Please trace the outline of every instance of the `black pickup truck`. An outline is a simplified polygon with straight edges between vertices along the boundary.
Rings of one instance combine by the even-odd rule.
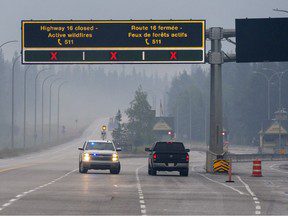
[[[157,175],[157,171],[179,171],[180,175],[183,176],[188,176],[189,170],[189,156],[188,151],[189,153],[190,149],[185,149],[185,148],[182,142],[155,142],[157,143],[153,144],[152,148],[145,148],[145,151],[149,152],[148,163],[148,174],[151,175]]]

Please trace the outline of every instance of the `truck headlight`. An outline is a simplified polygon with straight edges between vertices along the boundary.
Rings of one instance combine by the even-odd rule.
[[[113,163],[114,162],[118,161],[118,154],[114,153],[113,152],[112,159]]]
[[[87,163],[90,159],[90,157],[89,153],[84,153],[83,157],[83,161],[87,161]]]

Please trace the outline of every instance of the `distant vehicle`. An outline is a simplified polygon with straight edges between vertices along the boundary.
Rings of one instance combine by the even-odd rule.
[[[174,142],[170,141],[172,142],[157,142],[153,145],[151,149],[149,148],[145,148],[145,151],[150,152],[148,160],[148,174],[151,175],[157,175],[157,171],[179,171],[180,175],[183,176],[188,176],[189,172],[189,156],[188,152],[190,152],[190,149],[185,149],[183,143],[179,142]]]
[[[122,148],[115,148],[114,144],[110,141],[98,140],[89,140],[83,144],[83,147],[79,148],[77,148],[81,151],[79,155],[79,172],[82,173],[87,173],[89,169],[100,170],[110,170],[111,175],[112,174],[119,174],[120,172],[121,167],[118,154],[117,152],[122,150],[120,149]]]

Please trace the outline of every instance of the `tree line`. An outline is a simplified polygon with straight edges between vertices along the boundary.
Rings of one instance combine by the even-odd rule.
[[[274,112],[281,108],[288,109],[288,70],[287,63],[258,63],[244,64],[228,63],[223,65],[223,71],[222,75],[223,85],[223,126],[229,133],[229,137],[231,144],[248,145],[257,145],[259,138],[258,132],[260,131],[263,121],[268,120],[268,99],[270,102],[270,115],[272,120]],[[186,140],[190,140],[203,142],[204,140],[209,141],[209,106],[210,84],[210,72],[206,68],[196,67],[192,67],[190,72],[184,71],[173,79],[168,94],[168,107],[169,115],[175,116],[175,124],[179,139]],[[279,108],[279,78],[281,75],[281,104]],[[268,79],[270,87],[269,99],[268,98]]]

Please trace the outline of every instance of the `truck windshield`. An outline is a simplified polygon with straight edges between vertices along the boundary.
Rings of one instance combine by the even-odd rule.
[[[158,142],[155,144],[154,151],[161,153],[185,153],[185,148],[183,144],[184,143],[178,142]]]
[[[85,150],[110,150],[114,151],[115,150],[113,144],[110,142],[111,143],[107,142],[88,142],[86,146]]]

